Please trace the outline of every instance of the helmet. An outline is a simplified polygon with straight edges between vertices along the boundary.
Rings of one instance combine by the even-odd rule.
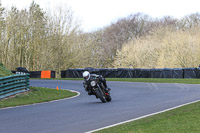
[[[85,80],[89,80],[90,78],[90,73],[88,71],[84,71],[86,72],[83,72],[83,77]]]

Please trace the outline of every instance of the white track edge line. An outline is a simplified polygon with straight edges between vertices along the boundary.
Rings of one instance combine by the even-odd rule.
[[[81,93],[77,91],[66,89],[62,89],[65,90],[66,90],[77,93],[78,94],[72,97],[60,99],[51,101],[38,103],[32,104],[23,105],[19,106],[9,107],[4,108],[0,108],[0,110],[3,110],[15,108],[23,107],[35,105],[44,104],[54,102],[66,100],[74,98],[80,96]]]
[[[187,103],[176,106],[168,109],[166,109],[162,111],[157,112],[150,114],[139,117],[125,121],[114,124],[100,128],[93,130],[85,132],[86,133],[91,133],[105,129],[109,128],[123,124],[130,122],[131,122],[144,118],[158,114],[169,111],[174,109],[179,108],[183,106],[198,102],[200,101],[200,100],[195,100],[197,101],[194,101]]]

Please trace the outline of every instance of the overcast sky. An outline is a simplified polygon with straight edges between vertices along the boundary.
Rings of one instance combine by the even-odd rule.
[[[128,15],[140,12],[150,15],[151,17],[155,17],[172,16],[176,18],[180,18],[190,14],[193,13],[199,12],[200,14],[200,0],[35,0],[36,3],[40,5],[40,7],[44,9],[44,10],[49,9],[54,10],[55,8],[60,6],[65,7],[65,4],[66,5],[70,6],[74,13],[76,17],[78,17],[81,21],[83,30],[86,31],[90,31],[98,29],[110,24],[110,23],[114,22],[119,18],[128,16]],[[29,7],[32,1],[33,0],[1,0],[2,6],[7,8],[8,10],[11,6],[15,6],[19,9],[25,8]]]

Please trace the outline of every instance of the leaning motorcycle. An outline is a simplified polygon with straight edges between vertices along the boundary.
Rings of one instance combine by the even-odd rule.
[[[93,95],[94,93],[96,97],[100,99],[103,103],[110,102],[112,99],[110,95],[110,93],[106,93],[105,90],[105,88],[102,82],[98,81],[100,80],[96,78],[92,79],[90,81],[90,87],[93,93]]]

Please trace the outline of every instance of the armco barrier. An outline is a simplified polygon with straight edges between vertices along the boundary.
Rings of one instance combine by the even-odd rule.
[[[29,90],[29,74],[25,74],[27,75],[15,75],[3,77],[0,77],[0,99],[16,94],[22,92]]]

